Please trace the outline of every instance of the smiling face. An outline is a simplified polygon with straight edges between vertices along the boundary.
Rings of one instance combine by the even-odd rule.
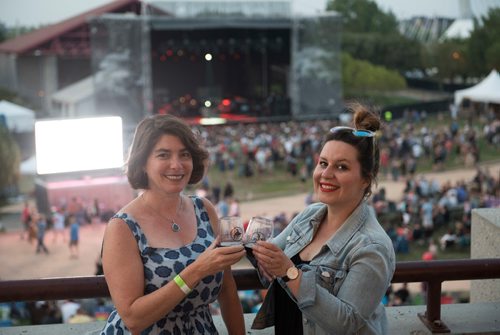
[[[369,184],[367,180],[363,179],[361,175],[361,167],[357,157],[357,149],[351,145],[341,141],[331,140],[325,144],[322,150],[317,164],[313,174],[314,189],[319,201],[328,205],[338,207],[344,209],[354,209],[363,198],[365,189]]]
[[[152,150],[146,162],[145,171],[147,173],[149,189],[154,190],[160,190],[166,193],[180,193],[189,182],[193,168],[193,161],[190,153],[178,137],[171,135],[162,135]]]

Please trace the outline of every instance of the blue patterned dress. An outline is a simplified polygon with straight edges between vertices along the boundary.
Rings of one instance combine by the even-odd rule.
[[[178,249],[160,248],[149,247],[148,242],[139,225],[133,218],[125,213],[117,213],[114,217],[124,220],[132,232],[138,244],[144,266],[145,284],[144,293],[148,294],[167,284],[186,267],[193,262],[211,244],[214,239],[213,233],[208,214],[205,209],[201,198],[192,196],[197,222],[197,236],[192,242]],[[217,274],[206,277],[167,315],[144,330],[140,335],[159,334],[165,335],[176,334],[218,334],[213,322],[209,307],[209,304],[216,300],[222,284],[223,272],[218,272]],[[109,317],[101,335],[120,334],[129,334],[128,330],[115,309]]]

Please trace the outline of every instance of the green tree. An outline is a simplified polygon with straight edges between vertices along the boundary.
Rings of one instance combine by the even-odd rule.
[[[5,202],[5,190],[10,187],[17,185],[19,178],[19,170],[21,154],[18,146],[10,134],[8,130],[4,125],[0,124],[0,203]]]
[[[494,8],[489,11],[487,15],[480,20],[475,19],[474,28],[468,41],[468,52],[471,71],[471,75],[483,75],[495,68],[500,69],[500,8]]]
[[[2,23],[0,21],[0,42],[2,42],[7,39],[8,34],[8,30],[6,26]]]
[[[366,61],[353,59],[349,54],[344,52],[342,55],[342,80],[345,97],[354,96],[365,93],[367,91],[382,91],[397,90],[406,88],[406,80],[396,71],[387,69],[381,66],[376,66]]]
[[[421,47],[419,43],[408,39],[399,32],[398,27],[398,23],[393,13],[386,13],[380,9],[375,2],[368,0],[330,0],[327,5],[327,9],[337,11],[342,17],[343,24],[342,43],[342,50],[347,52],[356,59],[365,60],[377,65],[402,71],[418,67],[421,67],[421,57],[420,53]]]
[[[487,65],[489,69],[500,69],[500,41],[496,41],[498,42],[492,44],[485,52],[485,60]]]
[[[421,63],[421,49],[418,42],[412,41],[399,34],[385,35],[377,33],[344,33],[342,40],[342,50],[351,54],[354,58],[368,61],[372,63],[386,67],[403,71],[414,68],[419,68]]]
[[[38,28],[33,26],[22,26],[10,27],[5,24],[6,23],[0,22],[0,43],[6,40],[11,39],[16,37],[30,32],[39,28],[43,27],[44,26],[39,26]]]
[[[426,45],[423,60],[424,67],[429,69],[434,68],[439,69],[435,77],[440,81],[452,81],[458,77],[465,79],[469,71],[467,41],[457,39],[455,40],[448,40],[441,42],[437,42]]]
[[[383,34],[398,34],[398,25],[396,17],[392,12],[386,13],[379,9],[378,5],[374,2],[369,0],[329,0],[327,4],[327,10],[333,10],[339,12],[342,16],[345,31],[353,33],[366,33],[375,32]]]

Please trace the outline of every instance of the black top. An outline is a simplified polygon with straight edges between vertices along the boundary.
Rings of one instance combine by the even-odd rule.
[[[292,300],[285,290],[277,283],[275,283],[275,334],[279,335],[284,334],[303,335],[302,320],[302,314],[296,303]],[[290,259],[296,266],[300,264],[309,264],[309,261],[302,261],[298,253]]]

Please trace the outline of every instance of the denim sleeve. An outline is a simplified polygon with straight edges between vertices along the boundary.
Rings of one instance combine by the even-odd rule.
[[[332,333],[354,333],[364,326],[366,322],[375,311],[380,304],[383,296],[392,278],[395,266],[394,252],[382,244],[370,244],[354,252],[345,276],[335,296],[331,288],[326,288],[319,283],[319,274],[312,270],[303,272],[297,299],[297,303],[305,317],[309,319],[323,329],[327,329]]]

